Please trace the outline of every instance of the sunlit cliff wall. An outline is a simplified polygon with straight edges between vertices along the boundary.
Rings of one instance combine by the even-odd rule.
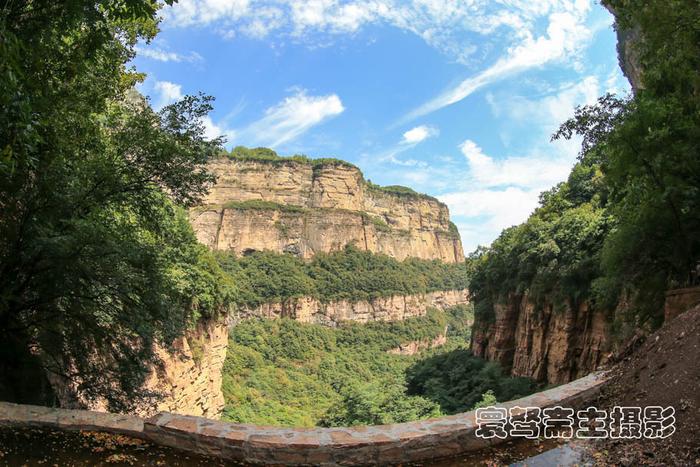
[[[215,250],[229,250],[241,255],[253,250],[267,250],[292,253],[304,258],[311,258],[315,253],[336,251],[351,243],[364,250],[386,254],[401,260],[408,257],[456,262],[465,260],[458,232],[450,225],[448,207],[433,198],[415,193],[390,193],[367,183],[358,169],[348,165],[331,163],[320,165],[290,160],[276,161],[251,161],[222,158],[211,163],[210,168],[218,179],[201,206],[192,210],[190,217],[199,241]],[[252,207],[251,201],[267,202]]]

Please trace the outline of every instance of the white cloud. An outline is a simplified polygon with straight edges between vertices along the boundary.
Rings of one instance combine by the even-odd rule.
[[[501,190],[477,190],[451,193],[438,197],[449,206],[451,215],[470,217],[486,216],[484,225],[499,231],[507,227],[523,222],[536,207],[538,202],[540,189],[523,189],[515,187],[509,187]]]
[[[156,111],[183,98],[182,85],[168,81],[155,81],[152,85],[152,90],[155,95],[155,101],[153,105]],[[215,123],[209,115],[205,115],[201,121],[204,127],[204,137],[208,139],[213,139],[223,135],[229,142],[235,138],[236,134],[234,130],[228,128],[222,123]],[[145,84],[148,88],[148,79]]]
[[[460,145],[460,149],[467,163],[467,172],[458,171],[459,176],[463,179],[461,183],[454,183],[462,189],[442,194],[439,198],[448,205],[451,214],[460,221],[463,244],[466,252],[473,251],[479,244],[489,244],[503,229],[524,222],[538,205],[539,194],[566,179],[575,161],[576,151],[561,151],[550,145],[547,151],[541,152],[533,148],[529,155],[520,157],[506,157],[497,159],[486,154],[478,144],[468,138]]]
[[[240,18],[249,12],[250,4],[249,0],[181,0],[172,7],[168,7],[164,8],[164,15],[167,22],[182,27],[194,25],[205,25],[222,19],[235,20]]]
[[[191,52],[185,55],[155,47],[136,47],[135,49],[138,55],[144,57],[163,62],[198,62],[203,60],[202,56],[195,52]]]
[[[507,49],[506,54],[492,65],[476,75],[462,81],[455,87],[451,88],[415,109],[400,120],[402,123],[435,111],[463,100],[477,90],[489,84],[529,69],[541,66],[554,61],[570,61],[575,64],[578,53],[587,43],[593,33],[585,25],[585,19],[590,6],[588,2],[575,2],[566,11],[549,14],[549,24],[544,35],[536,36],[528,29],[520,30],[520,40]]]
[[[567,177],[572,165],[572,159],[537,155],[525,157],[510,157],[499,160],[495,160],[491,157],[484,154],[481,148],[473,140],[465,140],[460,148],[468,162],[470,176],[473,182],[482,187],[517,186],[527,188],[544,189],[557,183]]]
[[[236,133],[234,130],[226,128],[222,125],[214,123],[210,116],[206,115],[208,116],[203,117],[202,122],[204,126],[204,138],[211,140],[218,137],[223,136],[227,142],[231,142],[236,137]]]
[[[340,114],[345,110],[340,98],[335,94],[320,96],[308,96],[305,90],[301,90],[266,110],[264,117],[238,132],[240,138],[249,143],[258,144],[276,147],[296,138],[314,126],[318,125]]]
[[[153,86],[154,90],[157,94],[157,98],[154,105],[157,110],[165,106],[173,103],[183,97],[181,85],[167,81],[156,81]]]
[[[403,138],[402,142],[408,144],[416,144],[421,142],[431,137],[436,136],[440,133],[436,128],[425,125],[421,125],[413,128],[403,133]]]
[[[487,100],[494,115],[523,124],[531,125],[535,122],[537,127],[542,128],[546,135],[550,134],[557,126],[572,116],[577,105],[594,104],[601,92],[599,79],[592,75],[583,78],[575,83],[565,83],[558,88],[539,98],[535,99],[510,94],[501,96],[490,95]]]
[[[173,6],[164,8],[164,27],[181,27],[216,24],[218,30],[227,37],[235,37],[237,32],[260,39],[274,31],[302,40],[311,40],[314,34],[352,34],[367,25],[383,23],[413,33],[432,46],[459,62],[474,66],[472,56],[476,49],[476,44],[506,42],[508,61],[535,60],[539,54],[549,55],[555,46],[568,46],[573,21],[577,23],[590,7],[591,0],[542,0],[538,1],[510,0],[495,2],[491,0],[345,0],[181,0]],[[537,39],[533,32],[538,22],[550,18],[548,35]],[[505,64],[499,64],[497,68],[504,68]]]

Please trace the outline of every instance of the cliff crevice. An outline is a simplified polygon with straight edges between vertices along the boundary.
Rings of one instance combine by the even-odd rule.
[[[587,302],[579,304],[566,303],[556,306],[550,301],[536,303],[526,295],[510,297],[494,306],[493,322],[477,320],[473,330],[472,349],[474,355],[498,362],[516,376],[529,377],[552,384],[561,384],[585,375],[595,370],[609,359],[611,348],[609,322],[605,313],[590,308]]]

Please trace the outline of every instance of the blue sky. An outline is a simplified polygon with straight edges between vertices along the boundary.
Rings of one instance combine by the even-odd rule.
[[[550,143],[550,134],[572,113],[575,105],[590,103],[605,92],[627,93],[630,88],[618,68],[611,14],[596,2],[583,0],[181,0],[175,6],[162,9],[161,33],[152,43],[139,45],[134,65],[149,76],[140,88],[158,108],[184,95],[201,91],[216,98],[215,110],[205,122],[209,135],[226,135],[228,148],[238,145],[271,147],[284,155],[302,153],[314,157],[336,157],[356,163],[374,183],[406,185],[447,202],[467,252],[494,240],[503,228],[523,222],[536,206],[539,193],[565,179],[576,158],[578,141]]]

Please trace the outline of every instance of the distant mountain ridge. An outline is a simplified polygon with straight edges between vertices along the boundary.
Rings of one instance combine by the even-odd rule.
[[[265,250],[291,253],[306,259],[320,252],[338,251],[350,243],[362,250],[385,254],[400,260],[410,257],[439,260],[451,263],[464,261],[464,255],[459,232],[450,221],[448,207],[436,199],[404,187],[379,187],[366,180],[360,170],[351,164],[337,159],[310,159],[303,156],[284,158],[267,149],[249,150],[237,147],[231,156],[218,158],[209,164],[209,168],[217,177],[217,181],[203,201],[203,205],[191,210],[190,219],[199,241],[212,249],[232,251],[239,255]]]

